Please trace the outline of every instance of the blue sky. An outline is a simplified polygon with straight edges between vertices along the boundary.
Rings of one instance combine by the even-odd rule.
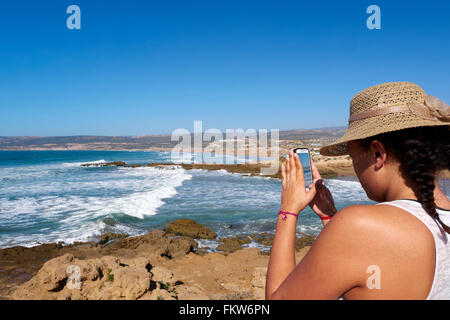
[[[371,85],[391,81],[411,81],[420,85],[428,92],[450,103],[450,1],[266,1],[262,0],[118,1],[81,0],[27,1],[0,1],[0,135],[136,135],[170,133],[176,128],[186,128],[193,131],[193,120],[202,120],[204,129],[248,128],[287,129],[346,126],[349,101],[354,94]],[[366,26],[366,7],[375,3],[381,7],[381,30],[369,30]],[[66,26],[66,9],[71,3],[81,7],[81,30],[68,30]]]

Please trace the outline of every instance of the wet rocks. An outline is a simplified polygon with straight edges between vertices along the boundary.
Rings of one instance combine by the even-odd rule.
[[[261,233],[256,233],[248,235],[241,235],[234,237],[224,238],[218,239],[223,243],[218,245],[216,249],[219,251],[222,251],[226,253],[230,253],[235,251],[241,249],[243,244],[248,244],[254,241],[263,246],[270,247],[273,245],[274,235],[266,232]],[[304,247],[311,246],[316,237],[302,233],[299,233],[295,241],[295,248],[297,252]]]
[[[163,230],[154,230],[144,235],[128,238],[124,238],[114,242],[107,246],[112,249],[131,249],[136,251],[134,252],[152,252],[153,254],[171,259],[181,257],[191,252],[195,252],[197,248],[197,244],[194,239],[187,237],[168,238]]]
[[[115,233],[107,232],[109,233],[102,234],[102,235],[98,237],[98,244],[101,245],[107,244],[109,242],[116,239],[122,239],[128,237],[128,235],[127,234],[123,234]]]
[[[82,167],[96,167],[113,166],[125,166],[126,164],[125,162],[121,161],[113,161],[115,162],[99,163],[89,163],[81,164]]]
[[[126,164],[125,162],[121,161],[112,161],[114,162],[98,163],[89,163],[81,164],[82,167],[105,167],[109,166],[124,167],[134,168],[141,167],[141,165],[139,164]]]
[[[227,238],[222,238],[218,240],[222,242],[222,244],[218,245],[216,249],[219,251],[224,251],[222,252],[230,253],[235,251],[241,249],[243,244],[247,244],[251,242],[251,239],[246,235],[241,235],[239,236]]]

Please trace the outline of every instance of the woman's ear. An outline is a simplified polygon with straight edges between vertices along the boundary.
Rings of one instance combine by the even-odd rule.
[[[383,167],[385,163],[387,158],[387,154],[386,150],[384,146],[381,142],[377,140],[373,140],[370,145],[370,152],[373,156],[373,160],[375,165],[375,170],[379,170]]]

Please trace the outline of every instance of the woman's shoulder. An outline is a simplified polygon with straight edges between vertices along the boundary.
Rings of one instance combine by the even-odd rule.
[[[369,290],[367,298],[373,298],[371,294],[383,294],[383,297],[393,297],[405,295],[412,298],[422,298],[426,296],[428,286],[431,282],[434,270],[435,251],[433,235],[421,221],[399,208],[388,205],[381,204],[377,205],[360,205],[350,206],[340,210],[326,226],[318,238],[320,242],[319,247],[325,248],[329,251],[337,251],[343,259],[335,260],[344,265],[354,274],[358,274],[362,286],[367,278],[366,267],[372,265],[380,266],[384,277],[382,283],[385,289],[375,293]],[[423,274],[426,281],[410,286],[411,294],[403,292],[399,289],[406,280],[414,278],[414,274]]]
[[[394,258],[400,255],[404,257],[418,257],[427,255],[435,252],[433,235],[426,225],[412,214],[400,208],[386,204],[380,204],[376,205],[356,205],[347,207],[339,211],[327,225],[323,231],[328,234],[329,238],[345,237],[346,245],[363,254],[368,250],[371,252],[372,256],[379,254],[383,256],[382,258]]]
[[[336,213],[329,225],[335,227],[332,229],[342,229],[342,231],[350,231],[360,233],[369,234],[373,237],[378,238],[387,238],[391,240],[397,238],[397,240],[420,241],[433,239],[432,234],[425,224],[409,212],[401,208],[387,204],[381,203],[374,205],[355,205],[344,208]]]

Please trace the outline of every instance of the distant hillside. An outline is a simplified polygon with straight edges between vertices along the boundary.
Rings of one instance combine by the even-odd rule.
[[[137,150],[160,149],[170,148],[178,142],[171,142],[171,135],[147,135],[145,136],[53,136],[46,137],[24,136],[18,136],[10,137],[6,136],[0,137],[0,150]],[[322,128],[318,129],[296,130],[280,131],[279,136],[280,140],[301,140],[305,143],[315,143],[324,144],[337,139],[344,134],[346,128]]]
[[[316,139],[335,140],[343,136],[346,130],[346,127],[334,127],[330,128],[308,129],[289,130],[287,131],[280,131],[280,140],[307,140]]]

